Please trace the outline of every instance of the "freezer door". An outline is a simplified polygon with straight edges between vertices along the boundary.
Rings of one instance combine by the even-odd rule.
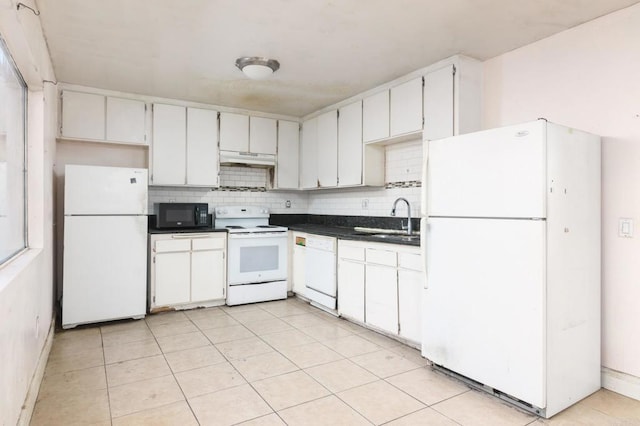
[[[65,215],[117,215],[121,214],[128,215],[147,214],[148,208],[147,185],[147,169],[71,165],[67,165],[65,169]]]
[[[65,218],[64,229],[62,323],[65,328],[80,324],[97,322],[117,319],[144,316],[146,311],[147,243],[147,218],[143,216],[74,216]]]
[[[545,290],[545,221],[526,220],[445,219],[429,218],[426,253],[427,279],[424,300],[422,354],[437,364],[541,408],[545,407],[545,316],[544,312]]]
[[[450,138],[426,142],[428,151],[428,163],[425,169],[427,185],[423,185],[427,197],[426,202],[429,216],[462,217],[483,217],[504,218],[508,217],[537,218],[545,218],[546,156],[545,135],[546,121],[540,121],[490,130]]]

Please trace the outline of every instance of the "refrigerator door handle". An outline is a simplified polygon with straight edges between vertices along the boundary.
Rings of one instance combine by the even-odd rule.
[[[420,241],[420,247],[423,270],[423,288],[428,290],[427,273],[427,233],[429,232],[428,225],[428,176],[429,154],[429,140],[425,139],[423,142],[423,158],[422,179],[421,202]]]

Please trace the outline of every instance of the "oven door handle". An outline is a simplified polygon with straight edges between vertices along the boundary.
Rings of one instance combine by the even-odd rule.
[[[228,235],[229,239],[246,239],[265,238],[263,237],[272,238],[280,238],[287,239],[287,232],[283,233],[234,233]]]
[[[211,236],[208,234],[193,234],[185,233],[187,234],[173,235],[170,237],[173,239],[192,239],[207,238]]]

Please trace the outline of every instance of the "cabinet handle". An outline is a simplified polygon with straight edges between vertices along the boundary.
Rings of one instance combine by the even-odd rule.
[[[182,235],[172,235],[171,238],[174,239],[192,239],[207,238],[211,237],[207,234],[186,234]]]

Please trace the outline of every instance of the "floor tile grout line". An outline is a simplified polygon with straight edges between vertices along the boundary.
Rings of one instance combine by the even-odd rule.
[[[102,329],[98,328],[100,334],[100,338],[103,355],[103,365],[105,377],[105,381],[107,397],[107,402],[109,417],[109,421],[110,425],[113,425],[113,419],[111,407],[111,401],[110,388],[108,380],[107,369],[106,357],[105,348],[103,340],[103,336]]]
[[[180,390],[180,391],[183,396],[184,400],[197,423],[200,425],[200,421],[197,417],[184,391],[169,362],[166,357],[166,355],[163,350],[156,338],[156,342],[160,348],[162,354],[175,382]],[[194,326],[196,325],[189,319]],[[154,336],[155,338],[155,333]]]

